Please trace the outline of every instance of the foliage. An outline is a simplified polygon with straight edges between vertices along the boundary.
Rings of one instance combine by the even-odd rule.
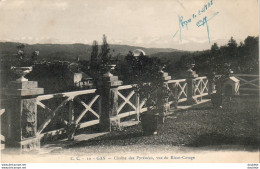
[[[90,69],[94,71],[96,71],[100,68],[98,67],[99,65],[99,59],[100,61],[98,54],[98,43],[97,41],[93,41],[91,55],[90,65]]]
[[[98,45],[97,41],[93,41],[92,49],[91,54],[90,71],[93,77],[98,77],[100,74],[105,73],[106,70],[108,65],[111,64],[112,64],[112,55],[110,52],[110,47],[107,41],[107,39],[106,35],[103,35],[103,41],[101,47],[101,51],[102,52],[98,53]]]
[[[35,62],[37,58],[39,55],[39,51],[36,51],[32,52],[31,57],[26,56],[25,50],[25,46],[24,44],[20,44],[17,46],[18,50],[16,56],[16,58],[14,62],[13,63],[14,65],[12,66],[24,67],[28,66],[32,66]]]
[[[139,57],[134,57],[131,51],[125,58],[127,65],[131,65],[128,74],[128,79],[132,79],[132,83],[136,83],[136,89],[141,98],[146,99],[146,102],[147,106],[150,110],[159,108],[159,105],[163,105],[162,103],[164,98],[168,96],[168,89],[164,84],[162,78],[162,74],[161,70],[163,65],[162,64],[159,58],[150,58],[141,54]]]
[[[104,65],[110,64],[111,59],[112,55],[110,53],[110,48],[108,42],[107,44],[107,39],[106,35],[103,35],[103,43],[102,43],[100,56],[101,60],[101,64]]]
[[[45,94],[50,93],[55,93],[72,91],[85,89],[84,88],[84,86],[79,87],[74,85],[73,80],[74,74],[71,70],[71,62],[62,61],[54,62],[47,62],[35,64],[33,67],[33,71],[26,76],[29,80],[34,81],[38,81],[39,86],[43,87],[44,88],[44,92]]]
[[[258,49],[259,51],[258,44],[259,44],[258,37],[252,37],[248,36],[244,41],[244,43],[241,42],[238,46],[237,42],[233,39],[233,37],[229,40],[227,45],[219,47],[216,43],[214,43],[209,51],[205,51],[195,56],[194,59],[196,63],[196,65],[195,69],[200,73],[206,75],[210,73],[212,73],[221,74],[225,68],[225,64],[228,64],[233,71],[237,73],[254,74],[258,74],[259,72],[259,56]]]

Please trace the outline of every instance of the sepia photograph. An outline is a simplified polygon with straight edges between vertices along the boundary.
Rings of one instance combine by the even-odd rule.
[[[260,138],[259,100],[259,0],[88,0],[0,0],[0,85],[1,167],[7,169],[13,168],[26,169],[26,163],[247,163],[246,169],[258,167]]]

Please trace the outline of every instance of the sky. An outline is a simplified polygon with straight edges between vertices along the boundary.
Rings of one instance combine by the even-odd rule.
[[[185,50],[201,50],[209,48],[215,42],[222,44],[227,43],[228,39],[232,36],[239,42],[244,40],[248,36],[258,36],[258,0],[155,0],[54,0],[0,0],[0,41],[12,41],[32,44],[37,43],[60,43],[64,44],[79,43],[91,44],[93,40],[97,40],[101,43],[103,34],[106,34],[108,43],[147,47],[170,48]],[[190,22],[186,25],[182,26],[181,24],[190,19]],[[208,10],[202,10],[206,4]],[[197,26],[199,21],[202,26]],[[194,13],[197,17],[192,17]],[[183,17],[181,22],[179,17]]]

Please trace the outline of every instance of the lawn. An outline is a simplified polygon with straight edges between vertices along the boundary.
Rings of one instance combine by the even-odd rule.
[[[103,152],[111,153],[116,152],[145,152],[161,150],[162,151],[173,151],[178,150],[187,151],[199,149],[222,150],[236,150],[257,151],[259,143],[259,121],[258,117],[259,109],[259,102],[258,98],[244,98],[237,101],[225,102],[222,109],[213,109],[210,102],[195,106],[187,110],[178,111],[168,116],[164,124],[160,124],[158,127],[158,135],[143,136],[141,124],[125,128],[121,131],[113,131],[108,134],[89,140],[76,143],[65,148],[54,152],[55,153],[63,153],[74,152],[80,154]]]

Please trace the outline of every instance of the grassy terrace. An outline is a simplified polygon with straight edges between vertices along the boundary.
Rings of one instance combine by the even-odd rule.
[[[176,112],[169,116],[164,124],[159,125],[157,135],[145,136],[142,133],[142,129],[140,124],[135,126],[129,127],[121,131],[112,131],[111,133],[92,139],[85,141],[81,141],[69,146],[64,149],[57,150],[52,153],[58,154],[63,153],[90,154],[94,154],[98,152],[102,153],[129,152],[139,152],[139,153],[164,151],[187,151],[199,149],[214,150],[236,150],[257,151],[259,143],[259,121],[258,117],[259,109],[259,100],[256,98],[245,98],[239,101],[226,102],[223,106],[223,109],[213,109],[210,102],[195,106],[189,109]]]

